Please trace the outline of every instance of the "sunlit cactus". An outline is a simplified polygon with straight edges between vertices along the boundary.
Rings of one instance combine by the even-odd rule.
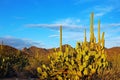
[[[94,13],[92,11],[90,21],[90,42],[94,42]]]
[[[100,19],[98,22],[98,42],[100,45]]]
[[[101,44],[102,42],[102,47],[106,46],[105,45],[104,35],[105,33],[103,31],[102,35]]]
[[[86,35],[86,30],[85,28],[84,35],[84,42],[86,45],[87,40]]]

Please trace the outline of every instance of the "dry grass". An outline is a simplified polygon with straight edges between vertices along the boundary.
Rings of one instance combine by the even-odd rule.
[[[103,80],[120,80],[120,54],[116,53],[115,53],[113,54],[111,55],[113,56],[108,56],[109,61],[112,63],[112,68],[102,71],[104,72],[99,73],[99,77]]]

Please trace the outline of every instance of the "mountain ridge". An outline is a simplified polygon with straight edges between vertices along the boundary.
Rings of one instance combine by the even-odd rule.
[[[37,53],[45,55],[51,54],[52,53],[56,51],[54,50],[59,51],[59,47],[55,48],[45,49],[47,48],[42,48],[34,46],[32,46],[28,48],[22,48],[24,49],[20,50],[22,53],[27,54],[33,55],[33,54]],[[105,48],[105,49],[107,53],[107,55],[111,56],[115,54],[120,54],[120,47],[113,47],[111,48]],[[8,45],[2,45],[4,53],[5,52],[18,52],[18,49],[15,48]],[[68,44],[64,44],[63,46],[62,44],[63,51],[64,53],[65,49],[66,46],[73,50],[75,49],[70,45]],[[1,46],[1,45],[0,44],[0,46]]]

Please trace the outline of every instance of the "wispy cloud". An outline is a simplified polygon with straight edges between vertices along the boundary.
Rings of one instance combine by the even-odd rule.
[[[108,33],[109,33],[110,36],[111,32],[113,34],[114,33],[115,34],[119,32],[120,32],[120,23],[116,23],[118,22],[114,23],[105,23],[101,24],[101,30],[103,30]],[[97,24],[95,27],[95,30],[97,30],[98,26]]]
[[[120,27],[120,23],[113,23],[109,24],[109,26],[114,27]]]
[[[60,20],[56,21],[52,22],[54,23],[48,24],[26,24],[25,26],[29,27],[33,27],[44,28],[48,28],[56,30],[58,30],[60,25],[62,25],[64,30],[69,30],[76,31],[80,31],[80,30],[85,28],[86,27],[79,24],[80,23],[80,19],[75,19],[67,18],[65,19]]]
[[[117,46],[120,47],[120,36],[117,36],[113,38],[112,37],[108,39],[105,40],[107,48],[108,47],[109,48]]]
[[[51,38],[58,37],[59,37],[59,35],[55,34],[57,35],[53,35],[47,36]]]
[[[84,31],[80,32],[76,32],[66,31],[68,32],[64,31],[63,32],[63,37],[62,35],[63,41],[67,42],[71,41],[75,42],[73,41],[81,41],[79,40],[83,41],[84,35]],[[51,38],[59,38],[59,32],[55,34],[48,36]],[[88,35],[88,32],[87,33]]]
[[[95,6],[94,9],[95,13],[95,17],[100,17],[105,15],[110,12],[115,8],[111,6],[100,7],[102,6]]]
[[[100,4],[97,4],[97,5],[94,4],[93,6],[94,1],[95,3],[98,2],[96,0],[92,0],[93,2],[89,3],[89,5],[93,5],[88,7],[89,7],[83,10],[82,10],[82,13],[84,13],[84,14],[89,15],[91,12],[94,12],[95,13],[95,17],[101,17],[106,15],[111,12],[114,11],[116,9],[116,6],[110,4],[108,5],[109,4],[103,1],[101,1]],[[103,2],[104,4],[101,3]],[[91,1],[91,0],[90,0]]]
[[[25,47],[36,46],[41,47],[45,46],[40,42],[36,42],[26,39],[20,39],[9,36],[5,36],[7,37],[0,37],[0,43],[1,45],[2,40],[5,45],[9,45],[18,49],[21,49]]]
[[[76,24],[80,23],[81,20],[79,19],[69,18],[65,18],[67,19],[63,19],[56,21],[54,21],[54,23],[63,24]]]
[[[100,13],[95,14],[95,17],[99,17],[104,15],[105,13],[104,12],[100,12]]]

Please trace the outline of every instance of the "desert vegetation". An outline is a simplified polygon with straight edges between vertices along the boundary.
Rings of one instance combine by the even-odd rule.
[[[1,45],[0,54],[0,76],[1,78],[5,77],[9,77],[16,76],[17,78],[17,75],[23,72],[24,72],[24,68],[27,64],[28,66],[28,55],[27,54],[23,54],[21,51],[11,47],[7,46],[5,46]]]
[[[100,32],[100,19],[98,22],[98,41],[96,41],[96,37],[94,35],[94,26],[93,28],[94,23],[93,19],[94,15],[92,12],[90,22],[90,41],[87,41],[86,32],[86,30],[85,29],[84,36],[84,41],[82,42],[77,42],[75,48],[73,48],[69,45],[62,45],[62,26],[60,26],[60,47],[58,48],[49,49],[35,48],[37,47],[26,48],[22,50],[18,50],[9,46],[8,46],[1,44],[0,47],[0,78],[13,77],[20,77],[28,79],[29,78],[34,78],[42,80],[120,80],[120,56],[119,51],[120,53],[120,48],[116,48],[106,49],[104,45],[105,44],[105,40],[104,37],[105,33],[103,32],[101,37]]]

